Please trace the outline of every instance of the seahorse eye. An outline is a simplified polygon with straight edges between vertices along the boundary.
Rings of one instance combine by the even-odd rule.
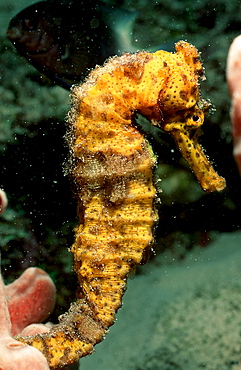
[[[39,20],[35,17],[29,18],[26,17],[22,22],[22,26],[24,30],[28,31],[32,31],[37,29],[38,21]]]
[[[194,115],[193,114],[192,119],[194,122],[199,122],[200,121],[200,117],[198,115]]]

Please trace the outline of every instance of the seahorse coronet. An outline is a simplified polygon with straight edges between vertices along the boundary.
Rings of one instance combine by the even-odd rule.
[[[204,121],[204,117],[209,107],[209,103],[201,98],[198,81],[203,77],[203,69],[197,49],[192,45],[182,40],[175,45],[176,53],[158,51],[154,53],[142,52],[114,57],[108,60],[103,67],[96,67],[83,84],[72,89],[72,108],[69,114],[67,138],[70,153],[66,169],[73,181],[78,204],[79,225],[75,229],[75,241],[71,249],[74,256],[74,268],[77,274],[80,286],[76,302],[60,319],[60,323],[52,328],[49,333],[27,337],[18,336],[17,339],[42,351],[47,359],[51,369],[57,369],[75,362],[80,358],[92,352],[95,345],[104,338],[109,328],[114,322],[116,313],[121,305],[129,273],[134,267],[143,262],[146,252],[151,249],[154,241],[153,231],[158,217],[156,209],[157,193],[153,173],[156,163],[156,158],[149,144],[136,123],[135,116],[137,112],[165,131],[170,132],[182,154],[189,163],[204,191],[222,190],[225,186],[225,180],[216,173],[198,143],[199,132]]]

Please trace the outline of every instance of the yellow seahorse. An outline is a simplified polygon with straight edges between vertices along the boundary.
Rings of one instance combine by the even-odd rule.
[[[73,105],[69,117],[69,128],[67,136],[70,150],[68,171],[73,179],[79,207],[78,213],[80,222],[75,231],[75,242],[72,247],[75,263],[75,270],[78,276],[80,287],[77,300],[66,314],[60,317],[60,323],[54,326],[49,333],[25,338],[17,337],[20,341],[36,347],[46,356],[51,369],[57,369],[75,362],[81,357],[91,353],[95,344],[101,341],[109,328],[114,322],[116,312],[121,305],[122,297],[126,287],[126,280],[131,269],[142,261],[143,257],[153,242],[153,228],[157,218],[155,206],[156,191],[152,173],[156,160],[151,148],[135,122],[135,116],[137,112],[144,116],[153,124],[172,134],[183,156],[189,163],[202,187],[206,191],[221,191],[225,186],[225,180],[216,173],[204,154],[197,140],[209,103],[201,99],[198,80],[203,76],[203,68],[196,48],[183,40],[175,45],[176,53],[158,51],[153,54],[145,52],[124,55],[110,59],[103,67],[98,67],[91,72],[85,83],[74,88],[72,93]]]

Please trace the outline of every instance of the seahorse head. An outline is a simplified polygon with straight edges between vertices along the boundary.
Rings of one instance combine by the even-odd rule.
[[[196,175],[203,189],[208,192],[216,190],[220,191],[225,187],[225,183],[224,179],[218,176],[205,156],[200,145],[198,143],[198,138],[201,132],[200,128],[203,124],[205,115],[208,113],[211,103],[201,98],[199,86],[199,80],[205,78],[203,68],[198,51],[194,46],[184,41],[180,41],[175,45],[176,53],[170,58],[163,62],[164,66],[167,70],[163,85],[159,93],[158,102],[158,106],[160,113],[160,120],[158,123],[163,130],[171,133],[175,140],[177,145],[183,156],[187,161]]]

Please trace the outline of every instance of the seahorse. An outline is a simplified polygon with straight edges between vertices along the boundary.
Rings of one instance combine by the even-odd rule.
[[[159,127],[173,136],[183,156],[189,163],[204,191],[221,191],[225,186],[225,180],[215,172],[198,142],[198,136],[210,103],[202,99],[199,90],[199,80],[203,78],[203,68],[197,49],[187,42],[181,41],[175,45],[176,53],[160,51],[154,53],[142,52],[110,58],[103,67],[97,66],[82,85],[74,87],[72,93],[72,107],[69,115],[67,139],[70,151],[70,156],[67,167],[74,184],[78,205],[79,224],[75,230],[75,241],[71,250],[74,256],[74,268],[78,276],[80,288],[76,302],[70,308],[68,312],[60,317],[60,323],[54,326],[49,333],[27,337],[16,337],[20,341],[33,346],[40,350],[46,357],[51,369],[57,369],[76,362],[80,358],[91,353],[95,344],[101,341],[114,321],[116,313],[121,304],[129,273],[134,267],[142,262],[154,239],[153,231],[157,218],[156,203],[157,195],[153,171],[156,164],[156,158],[150,145],[138,126],[136,119],[137,112],[147,118],[151,124]]]

